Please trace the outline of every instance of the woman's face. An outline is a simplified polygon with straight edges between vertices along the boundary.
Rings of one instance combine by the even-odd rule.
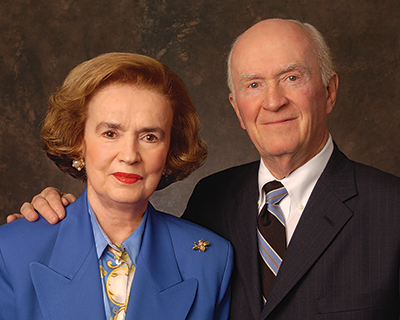
[[[112,207],[120,205],[131,205],[139,210],[144,210],[147,205],[148,198],[155,190],[161,178],[169,150],[173,113],[172,109],[166,99],[158,93],[126,84],[111,84],[97,92],[88,103],[88,115],[85,128],[83,152],[87,176],[88,190],[88,197],[91,204],[100,204],[104,207]]]

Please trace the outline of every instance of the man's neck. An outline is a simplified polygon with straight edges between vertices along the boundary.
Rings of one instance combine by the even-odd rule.
[[[291,158],[287,155],[284,156],[286,157],[276,158],[278,157],[270,158],[262,158],[263,161],[265,165],[274,177],[278,180],[282,180],[295,170],[300,167],[307,162],[297,164],[292,162],[292,158]]]
[[[325,146],[327,142],[329,137],[329,133],[327,133],[322,142],[313,152],[305,152],[302,154],[299,152],[289,153],[281,155],[275,156],[269,156],[261,157],[265,165],[271,173],[276,179],[281,180],[288,176],[293,172],[305,164],[313,158],[322,151]]]

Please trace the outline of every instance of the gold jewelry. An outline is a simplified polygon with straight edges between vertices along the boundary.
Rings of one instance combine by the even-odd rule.
[[[84,160],[81,156],[81,158],[77,160],[73,160],[72,163],[72,168],[73,166],[76,170],[80,171],[84,168],[85,164]]]
[[[205,241],[203,239],[199,240],[200,241],[194,243],[194,245],[192,249],[196,251],[198,250],[199,252],[203,252],[207,250],[208,249],[208,245],[210,245],[210,243],[209,241]]]

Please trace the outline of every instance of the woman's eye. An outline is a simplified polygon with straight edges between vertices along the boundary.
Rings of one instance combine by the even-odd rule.
[[[112,131],[108,131],[103,134],[103,135],[108,138],[114,138],[116,135],[116,133]]]
[[[257,83],[251,83],[249,87],[254,89],[257,88],[258,88],[259,84]]]
[[[157,137],[154,135],[152,134],[148,134],[145,136],[145,140],[149,142],[153,142],[157,140]]]

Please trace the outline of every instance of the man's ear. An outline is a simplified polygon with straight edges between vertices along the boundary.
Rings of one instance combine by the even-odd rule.
[[[335,105],[337,96],[339,81],[338,74],[334,73],[330,76],[326,89],[327,95],[327,105],[326,110],[327,114],[331,113]]]
[[[229,96],[229,100],[236,113],[237,116],[240,122],[242,129],[246,130],[246,128],[242,119],[237,103],[232,93],[230,93]]]

